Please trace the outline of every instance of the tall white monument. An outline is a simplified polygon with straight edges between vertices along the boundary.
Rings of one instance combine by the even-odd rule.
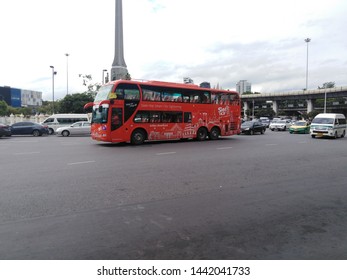
[[[128,73],[127,66],[124,59],[123,38],[123,30],[122,7],[122,0],[116,0],[115,7],[115,52],[114,59],[111,70],[111,80],[125,79]]]

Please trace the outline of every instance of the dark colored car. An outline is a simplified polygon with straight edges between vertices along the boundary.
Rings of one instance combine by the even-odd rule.
[[[264,134],[266,130],[266,126],[265,126],[259,121],[246,121],[241,124],[241,133],[253,135],[255,133],[259,133]]]
[[[48,127],[37,123],[31,122],[19,122],[12,125],[11,126],[11,131],[12,135],[26,135],[41,136],[44,134],[49,134]]]
[[[0,123],[0,137],[5,136],[11,136],[11,130],[10,126],[3,124]]]

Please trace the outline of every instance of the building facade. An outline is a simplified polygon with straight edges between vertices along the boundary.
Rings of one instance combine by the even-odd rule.
[[[6,87],[0,87],[0,100],[5,101],[8,105],[16,108],[21,107],[37,107],[42,106],[42,92],[13,88],[5,86]]]
[[[236,85],[236,91],[240,93],[241,94],[243,94],[245,92],[251,92],[251,83],[247,82],[247,80],[240,80]]]

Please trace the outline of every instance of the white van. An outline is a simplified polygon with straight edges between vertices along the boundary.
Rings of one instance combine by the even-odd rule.
[[[310,133],[312,138],[325,136],[336,138],[340,137],[344,137],[346,133],[346,119],[344,115],[342,114],[329,113],[325,113],[323,114],[318,114],[312,121],[310,128]]]
[[[49,130],[49,134],[53,134],[55,133],[57,128],[71,125],[72,124],[79,121],[90,121],[89,118],[88,114],[54,114],[49,117],[42,122],[41,124],[47,125]]]

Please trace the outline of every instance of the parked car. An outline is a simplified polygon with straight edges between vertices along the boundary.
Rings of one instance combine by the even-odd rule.
[[[304,121],[297,121],[289,128],[289,132],[292,134],[293,133],[301,133],[305,134],[310,132],[310,126],[308,122]]]
[[[241,133],[253,135],[253,134],[258,132],[262,134],[264,134],[266,130],[266,126],[265,126],[259,121],[246,121],[241,124]]]
[[[11,130],[10,126],[0,123],[0,137],[5,136],[11,136],[12,134],[11,135]]]
[[[26,135],[41,136],[49,133],[48,128],[48,126],[45,126],[37,123],[31,122],[18,122],[10,126],[12,135]]]
[[[290,121],[288,120],[275,120],[270,123],[269,127],[272,131],[276,130],[280,130],[284,131],[288,129],[291,125]]]
[[[64,137],[71,135],[87,135],[91,133],[91,123],[86,121],[78,121],[80,122],[76,122],[69,126],[61,127],[56,129],[56,134],[59,135],[66,136]]]

